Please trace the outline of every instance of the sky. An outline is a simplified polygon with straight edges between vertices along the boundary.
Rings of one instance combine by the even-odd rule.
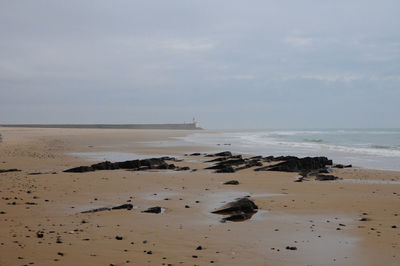
[[[248,1],[226,0],[157,0],[140,1],[130,0],[68,0],[26,1],[0,0],[0,123],[173,123],[190,122],[194,116],[206,129],[316,128],[400,128],[400,1],[340,0],[291,0],[278,1],[256,0]]]

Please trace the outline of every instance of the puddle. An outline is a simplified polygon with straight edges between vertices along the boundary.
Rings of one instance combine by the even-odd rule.
[[[395,184],[400,185],[400,181],[384,180],[372,180],[354,179],[341,179],[343,180],[338,180],[338,182],[348,183],[365,184]]]
[[[67,153],[67,155],[69,155],[83,158],[87,160],[88,161],[110,161],[115,162],[140,159],[146,159],[151,158],[168,156],[169,155],[153,154],[151,155],[139,154],[124,152],[110,152],[107,151],[103,152],[81,152]]]

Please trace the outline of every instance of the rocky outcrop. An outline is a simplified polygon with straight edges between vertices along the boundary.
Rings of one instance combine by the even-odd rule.
[[[137,171],[153,169],[158,169],[185,170],[189,170],[188,166],[180,168],[172,164],[167,163],[167,161],[176,161],[176,159],[172,157],[162,157],[160,158],[153,158],[138,160],[134,160],[119,162],[114,162],[114,163],[107,161],[91,165],[92,166],[81,166],[65,170],[64,172],[71,172],[78,173],[94,171],[99,170],[108,170],[125,169]]]
[[[326,157],[309,157],[301,158],[290,156],[285,157],[276,157],[272,160],[276,160],[280,161],[283,160],[283,162],[269,166],[264,167],[255,169],[257,171],[266,171],[264,170],[272,171],[295,172],[306,171],[310,171],[322,169],[326,168],[328,166],[332,165],[332,160],[330,160]]]
[[[249,168],[255,166],[262,166],[261,158],[257,158],[245,159],[240,155],[232,155],[231,152],[221,152],[223,153],[211,154],[213,155],[208,155],[209,157],[222,156],[219,158],[213,159],[206,162],[216,162],[213,166],[205,168],[207,169],[211,169],[216,170],[216,173],[232,173],[241,170]]]

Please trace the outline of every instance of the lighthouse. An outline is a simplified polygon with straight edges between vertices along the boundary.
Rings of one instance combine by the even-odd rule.
[[[192,119],[194,127],[197,128],[199,127],[198,123],[194,117],[193,116],[193,121]]]

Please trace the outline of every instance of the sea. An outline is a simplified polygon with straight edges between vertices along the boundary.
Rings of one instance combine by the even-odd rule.
[[[389,170],[400,171],[400,129],[293,129],[289,130],[275,129],[267,130],[241,131],[207,132],[199,132],[180,138],[179,140],[191,145],[203,145],[215,147],[215,150],[228,150],[234,152],[252,155],[274,156],[285,155],[292,155],[300,157],[313,156],[325,156],[331,159],[336,163],[341,164],[352,164],[353,166],[370,169]]]

